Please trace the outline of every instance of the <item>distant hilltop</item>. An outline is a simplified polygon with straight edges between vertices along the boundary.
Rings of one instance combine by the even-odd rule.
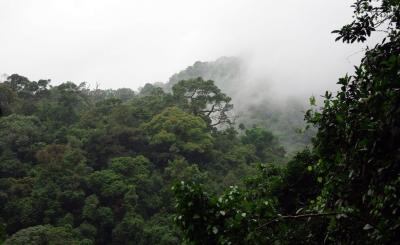
[[[232,92],[231,90],[232,85],[239,81],[242,75],[242,72],[244,65],[243,61],[237,57],[221,57],[216,60],[207,62],[197,61],[192,65],[181,71],[171,76],[165,87],[169,91],[173,85],[180,81],[194,78],[201,77],[206,80],[211,80],[215,81],[216,85],[220,88],[227,93]]]
[[[225,93],[232,98],[237,125],[243,123],[248,127],[255,125],[264,127],[274,132],[284,146],[288,151],[289,154],[294,152],[309,144],[313,132],[299,133],[300,129],[305,126],[303,119],[307,104],[303,99],[292,97],[283,97],[270,90],[270,81],[265,77],[257,77],[257,74],[249,74],[248,68],[246,63],[243,59],[236,57],[227,57],[223,56],[214,61],[198,61],[185,69],[171,76],[168,82],[164,84],[154,84],[163,88],[167,91],[171,91],[174,84],[180,81],[200,77],[206,80],[213,80],[218,87]]]

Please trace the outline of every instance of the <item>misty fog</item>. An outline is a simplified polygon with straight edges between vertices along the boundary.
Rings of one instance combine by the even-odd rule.
[[[366,45],[346,45],[335,42],[331,31],[349,21],[351,11],[348,0],[264,1],[230,1],[226,0],[212,1],[76,1],[59,1],[42,0],[38,1],[1,1],[0,6],[0,27],[2,34],[0,41],[0,81],[14,73],[22,74],[33,80],[51,79],[54,86],[68,80],[77,83],[86,82],[89,88],[109,89],[126,88],[138,90],[147,83],[163,84],[167,89],[180,80],[201,76],[215,81],[218,86],[231,97],[238,123],[259,124],[277,134],[284,146],[291,151],[297,150],[296,144],[304,139],[294,132],[303,124],[304,111],[308,108],[308,98],[314,94],[317,98],[326,90],[334,90],[337,79],[347,73],[352,73],[353,65],[358,63],[364,52]]]
[[[7,0],[0,3],[0,27],[2,34],[0,41],[0,74],[20,73],[35,80],[43,78],[52,80],[56,83],[67,81],[86,82],[93,87],[97,84],[102,88],[115,88],[124,87],[136,89],[148,82],[166,82],[171,75],[182,70],[197,61],[213,61],[222,56],[231,56],[240,57],[246,65],[246,77],[240,85],[244,88],[257,86],[257,91],[270,89],[276,95],[304,95],[317,94],[333,85],[336,78],[347,72],[351,72],[353,64],[357,63],[362,54],[362,46],[358,45],[349,46],[333,42],[334,37],[329,33],[350,19],[350,2],[345,0],[269,1],[178,1],[56,1],[45,0],[35,1],[11,1]]]
[[[0,0],[0,245],[52,244],[139,244],[177,245],[182,244],[397,244],[400,231],[400,0],[154,0]]]

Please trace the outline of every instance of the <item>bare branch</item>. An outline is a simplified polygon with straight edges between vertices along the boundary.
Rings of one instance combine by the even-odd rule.
[[[342,214],[343,216],[343,213],[339,213],[333,212],[331,213],[313,213],[309,214],[293,215],[285,215],[279,216],[263,224],[256,228],[256,230],[260,229],[269,225],[276,222],[286,219],[300,219],[316,217],[327,216],[333,216]]]

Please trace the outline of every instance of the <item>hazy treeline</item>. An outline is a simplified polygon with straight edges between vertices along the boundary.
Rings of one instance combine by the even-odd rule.
[[[170,91],[173,85],[181,80],[199,78],[208,79],[213,80],[220,89],[232,98],[232,103],[235,105],[232,112],[235,117],[237,125],[243,124],[247,126],[257,125],[273,132],[278,138],[289,154],[302,149],[310,143],[310,139],[314,132],[312,129],[305,131],[304,113],[309,105],[308,98],[301,95],[294,95],[288,96],[276,91],[268,77],[257,75],[255,77],[246,60],[235,57],[222,57],[212,62],[197,62],[180,72],[173,75],[165,85],[159,85],[166,89],[166,91]]]
[[[116,244],[179,244],[182,236],[173,223],[174,203],[171,188],[176,181],[194,181],[205,184],[211,193],[219,193],[229,186],[239,183],[240,178],[255,171],[257,162],[285,162],[285,151],[271,132],[259,127],[235,129],[228,112],[232,109],[231,99],[209,80],[198,79],[184,80],[175,84],[169,94],[161,88],[148,84],[137,93],[129,89],[108,90],[88,89],[84,84],[64,83],[52,87],[49,80],[30,81],[27,77],[13,74],[0,84],[1,105],[0,130],[0,230],[1,239],[6,239],[5,244],[49,243]]]
[[[315,97],[310,99],[312,108],[305,113],[305,120],[316,128],[316,134],[312,141],[312,147],[296,154],[285,166],[261,164],[257,173],[244,180],[244,186],[233,186],[220,195],[209,194],[207,187],[195,182],[183,182],[174,186],[174,191],[177,198],[177,222],[183,231],[185,240],[190,244],[398,244],[400,231],[400,102],[400,1],[381,0],[357,0],[353,5],[353,20],[338,30],[332,31],[337,35],[336,41],[340,40],[346,43],[364,42],[377,30],[387,36],[372,48],[368,48],[360,64],[355,67],[354,75],[346,75],[338,79],[339,91],[333,93],[328,91],[324,94],[322,106],[317,107]]]
[[[374,47],[368,49],[353,75],[346,75],[338,79],[339,91],[325,93],[320,107],[313,96],[309,100],[311,109],[307,109],[299,98],[279,99],[267,89],[247,84],[266,86],[248,77],[240,60],[235,58],[221,58],[214,62],[198,62],[172,77],[167,84],[147,84],[137,92],[129,89],[104,90],[70,82],[52,86],[49,80],[32,81],[21,75],[13,74],[0,81],[0,243],[9,244],[397,244],[400,231],[400,37],[400,1],[384,0],[357,0],[353,6],[354,20],[333,33],[344,43],[363,42],[377,30],[387,36]],[[302,130],[307,125],[312,131]]]

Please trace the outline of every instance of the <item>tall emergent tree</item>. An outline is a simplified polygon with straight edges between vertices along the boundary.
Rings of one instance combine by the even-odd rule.
[[[347,75],[339,80],[340,90],[335,94],[326,91],[322,108],[306,112],[306,120],[317,128],[317,134],[314,139],[312,152],[301,152],[284,170],[271,166],[262,165],[258,176],[251,179],[244,188],[233,187],[220,197],[213,197],[206,193],[201,186],[191,183],[180,183],[174,187],[177,199],[178,214],[176,221],[183,230],[186,240],[194,244],[264,244],[268,243],[291,244],[321,244],[325,243],[342,244],[397,244],[400,229],[400,0],[357,0],[354,4],[354,20],[339,30],[332,32],[338,34],[337,40],[345,42],[364,42],[375,31],[386,33],[386,37],[373,48],[368,48],[364,57],[352,76]]]
[[[172,89],[175,97],[178,103],[184,110],[201,117],[212,126],[215,126],[223,124],[232,124],[231,119],[227,113],[234,107],[230,104],[231,98],[225,94],[216,86],[212,80],[208,80],[206,81],[199,77],[200,78],[195,79],[183,80],[174,85]]]
[[[209,110],[221,116],[219,106],[230,109],[229,98],[210,81],[197,80],[193,82],[182,81],[180,91],[188,91],[197,86],[194,104],[183,96],[166,92],[162,88],[148,84],[137,94],[130,90],[90,90],[84,84],[78,85],[68,82],[52,87],[47,80],[31,81],[25,77],[15,74],[0,83],[0,105],[2,113],[0,117],[0,244],[159,244],[170,245],[181,244],[181,233],[173,223],[174,207],[174,198],[170,188],[177,180],[199,181],[215,192],[238,182],[239,178],[249,172],[256,171],[254,163],[258,161],[271,161],[285,158],[285,152],[275,137],[267,131],[256,127],[247,130],[241,135],[232,127],[214,127],[212,114],[201,110]]]

